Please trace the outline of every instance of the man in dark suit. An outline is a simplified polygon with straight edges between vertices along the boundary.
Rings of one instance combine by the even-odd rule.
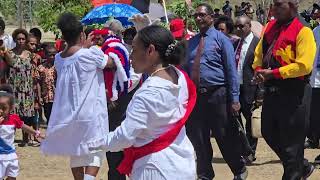
[[[235,31],[236,35],[240,37],[236,50],[236,57],[237,69],[240,85],[240,94],[241,112],[245,118],[246,122],[245,128],[248,141],[253,151],[254,152],[244,152],[243,156],[246,163],[250,164],[251,163],[256,160],[255,155],[258,139],[252,137],[251,128],[251,119],[252,115],[251,108],[253,107],[254,103],[257,99],[261,100],[263,95],[261,88],[258,88],[258,86],[251,83],[251,81],[254,75],[254,70],[252,69],[252,65],[254,58],[254,52],[257,45],[259,41],[259,38],[255,36],[251,31],[251,21],[249,17],[245,16],[241,16],[236,18],[235,25]]]

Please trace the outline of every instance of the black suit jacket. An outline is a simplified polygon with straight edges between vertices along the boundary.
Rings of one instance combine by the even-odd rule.
[[[254,75],[254,71],[252,67],[252,66],[254,59],[254,55],[255,49],[259,41],[259,37],[258,39],[255,35],[250,44],[244,61],[243,68],[243,83],[241,86],[240,96],[240,100],[244,103],[248,104],[252,104],[254,100],[258,98],[262,98],[261,96],[263,89],[257,86],[252,84],[251,81]]]

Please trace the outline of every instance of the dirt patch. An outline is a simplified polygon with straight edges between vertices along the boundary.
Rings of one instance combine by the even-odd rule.
[[[20,174],[17,180],[67,180],[72,179],[72,175],[69,169],[69,158],[65,157],[50,157],[42,155],[39,150],[39,147],[17,147],[17,152],[19,156],[20,168]],[[263,139],[259,139],[257,151],[257,160],[254,165],[248,167],[249,173],[248,180],[274,180],[281,179],[281,177],[283,170],[279,160],[276,156],[266,144]],[[227,165],[224,161],[218,148],[214,140],[212,140],[214,149],[214,161],[213,166],[215,170],[216,180],[227,180],[233,178],[232,174]],[[107,180],[107,172],[108,168],[105,160],[103,166],[100,171],[97,180]],[[320,152],[319,150],[306,150],[305,155],[312,162],[314,159]],[[312,175],[308,180],[319,180],[320,175],[320,171],[318,168]],[[17,139],[20,140],[21,138],[21,132],[19,129],[17,132]]]

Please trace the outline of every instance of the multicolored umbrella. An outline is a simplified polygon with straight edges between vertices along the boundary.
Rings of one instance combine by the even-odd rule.
[[[135,8],[129,5],[125,4],[119,4],[115,3],[113,4],[108,4],[97,7],[90,11],[81,21],[82,23],[86,25],[97,24],[103,24],[110,18],[114,18],[120,21],[124,27],[125,26],[133,25],[128,19],[134,15],[139,14],[141,14],[141,12]]]

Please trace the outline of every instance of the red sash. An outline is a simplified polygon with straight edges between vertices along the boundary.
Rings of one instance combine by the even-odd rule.
[[[195,105],[197,97],[196,88],[193,82],[192,81],[184,71],[181,71],[184,75],[187,82],[188,92],[189,93],[188,102],[185,115],[177,122],[175,124],[172,129],[163,134],[156,139],[149,143],[143,146],[139,147],[133,147],[133,146],[124,150],[124,158],[121,163],[118,167],[117,169],[121,174],[125,174],[128,175],[132,172],[133,165],[136,160],[145,156],[153,153],[158,152],[166,148],[171,144],[172,144],[184,126],[190,115]]]

